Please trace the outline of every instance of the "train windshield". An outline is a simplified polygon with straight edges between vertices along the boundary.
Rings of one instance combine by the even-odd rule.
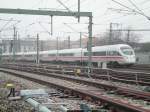
[[[132,49],[129,47],[121,47],[121,51],[126,55],[133,55],[134,54]]]

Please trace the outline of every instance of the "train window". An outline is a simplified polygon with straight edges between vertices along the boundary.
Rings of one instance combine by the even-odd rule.
[[[102,51],[100,52],[93,52],[93,56],[106,56],[106,51]]]
[[[84,56],[88,56],[88,52],[86,52],[85,51]]]
[[[126,55],[133,55],[133,52],[131,48],[129,47],[121,47],[121,51]]]
[[[59,54],[59,56],[74,56],[74,54],[72,53],[61,53],[63,54]]]
[[[106,56],[106,51],[102,51],[100,52],[94,52],[92,53],[94,57],[95,56]],[[85,51],[84,56],[88,56],[88,52],[86,52]]]
[[[20,57],[22,55],[15,55],[16,57]]]
[[[123,53],[127,55],[133,55],[133,52],[130,50],[122,50]]]
[[[32,57],[32,55],[26,55],[26,57]]]
[[[88,52],[84,52],[84,56],[88,56]],[[93,56],[93,53],[92,54]]]
[[[48,56],[57,56],[54,54],[48,54]]]
[[[116,51],[108,51],[107,54],[109,56],[120,56],[120,53]]]

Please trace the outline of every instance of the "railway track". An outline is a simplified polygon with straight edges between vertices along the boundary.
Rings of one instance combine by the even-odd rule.
[[[120,69],[118,70],[126,69],[132,71],[144,72],[147,71],[145,72],[150,72],[150,65],[146,64],[135,64],[129,67],[127,66],[122,66],[112,67],[108,65],[108,68],[113,69]],[[48,63],[41,63],[41,65],[48,66],[52,66],[50,65],[54,66],[57,66],[58,64],[56,63],[52,64]],[[74,65],[64,64],[59,64],[61,66],[68,67],[73,67],[74,69]],[[81,65],[76,65],[76,67],[85,68],[86,68],[86,65],[79,66]],[[23,63],[30,64],[28,63],[33,64],[33,62],[23,62],[25,61],[22,62]],[[93,68],[97,68],[95,65]],[[16,62],[19,63],[20,63],[20,62]]]
[[[34,67],[30,68],[32,67],[28,67],[20,68],[22,67],[14,68],[11,66],[11,69],[19,70],[23,71],[36,73],[40,75],[45,75],[49,77],[52,77],[62,79],[74,81],[79,83],[83,83],[85,84],[94,86],[98,87],[102,87],[104,88],[105,86],[105,89],[114,90],[116,91],[117,89],[117,92],[128,92],[128,94],[133,95],[140,98],[140,96],[143,100],[143,98],[149,100],[150,100],[150,94],[145,92],[146,93],[139,91],[137,91],[135,92],[130,89],[124,88],[126,87],[122,88],[124,87],[119,87],[116,85],[112,83],[110,84],[100,83],[101,80],[97,80],[93,79],[85,78],[84,79],[80,77],[72,76],[67,75],[67,77],[64,73],[64,75],[61,74],[51,73],[51,70],[40,68],[38,68],[38,69]],[[124,91],[125,90],[127,91]]]
[[[61,75],[61,76],[57,74],[53,74],[53,75],[48,73],[46,70],[46,72],[42,69],[40,69],[28,67],[29,68],[25,68],[21,70],[28,71],[28,72],[30,71],[31,73],[31,69],[34,73],[42,74],[40,75],[47,74],[45,75],[51,77],[56,78],[63,79],[67,80],[76,81],[76,82],[85,84],[90,86],[94,86],[98,88],[102,89],[101,87],[104,87],[102,88],[110,92],[110,90],[113,91],[111,90],[115,91],[115,95],[116,93],[120,95],[120,94],[126,96],[130,96],[131,98],[131,96],[135,98],[135,97],[139,99],[143,99],[147,101],[149,101],[150,99],[150,94],[145,92],[140,91],[136,91],[129,89],[121,87],[116,87],[118,86],[112,85],[104,84],[96,82],[89,80],[85,80],[84,78],[84,80],[80,78],[70,77],[64,76],[66,75]],[[96,88],[96,91],[93,91],[92,93],[90,92],[92,91],[86,91],[86,92],[93,94],[97,93],[97,92],[96,93],[97,90]],[[132,111],[135,112],[148,112],[144,110],[145,111],[131,110],[133,111],[129,110],[132,112]],[[14,69],[18,69],[16,70],[20,69],[19,66],[18,68],[12,68]],[[23,78],[27,78],[26,76],[22,76]],[[99,93],[97,94],[101,93],[102,92],[98,92]],[[8,70],[9,71],[4,71],[6,72],[10,71]],[[117,111],[120,112],[122,111]],[[89,98],[89,95],[88,96]]]
[[[136,64],[132,66],[131,69],[137,69],[141,70],[150,71],[150,65],[145,65],[147,64],[143,65],[145,64],[139,65]]]
[[[93,73],[91,75],[92,78],[107,80],[115,81],[119,82],[128,83],[139,85],[150,86],[150,73],[144,72],[135,72],[128,70],[107,69],[93,68]],[[78,67],[80,66],[75,67],[69,66],[71,67],[65,66],[61,67],[63,66],[49,65],[38,65],[38,66],[34,64],[3,64],[3,66],[17,66],[24,67],[22,66],[27,67],[37,67],[39,69],[45,69],[50,71],[48,72],[60,73],[65,72],[65,74],[72,75],[74,75],[74,69],[81,69],[81,71],[80,76],[85,77],[89,76],[87,74],[87,68],[85,67]]]

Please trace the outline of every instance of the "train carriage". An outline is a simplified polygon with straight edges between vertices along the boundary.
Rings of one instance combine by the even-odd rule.
[[[112,63],[123,65],[130,65],[135,63],[135,55],[134,51],[131,46],[124,44],[115,44],[117,45],[112,45],[98,46],[92,47],[92,62],[95,63],[103,62]],[[58,50],[40,51],[39,54],[40,60],[43,61],[49,62],[53,61],[70,62],[85,62],[85,64],[88,60],[88,50],[85,48],[77,48],[75,49],[68,49]],[[36,52],[27,52],[25,53],[16,53],[16,60],[22,60],[35,61],[36,59]],[[3,54],[4,59],[12,57],[12,54]]]

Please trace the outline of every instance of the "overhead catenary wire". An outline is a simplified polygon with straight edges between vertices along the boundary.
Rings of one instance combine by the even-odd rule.
[[[139,13],[139,12],[134,9],[131,8],[125,5],[124,5],[121,3],[115,0],[111,0],[121,6],[134,12],[135,12]],[[142,13],[140,13],[140,14],[141,14]]]
[[[105,17],[104,20],[100,21],[99,24],[102,23],[106,22],[104,21],[109,21],[121,19],[128,16],[129,15],[125,15],[125,14],[119,17],[109,18],[106,19]]]
[[[121,6],[130,10],[137,13],[138,14],[139,14],[145,17],[149,20],[150,20],[150,17],[138,11],[127,6],[122,4],[122,3],[119,2],[115,0],[111,0]]]
[[[129,10],[123,9],[118,9],[112,8],[108,8],[109,10],[114,11],[118,13],[120,13],[129,14],[127,15],[131,14],[134,15],[132,14],[136,15],[137,13]]]
[[[7,19],[1,19],[0,17],[0,21],[7,21],[7,23],[3,26],[2,27],[0,30],[0,32],[3,30],[11,30],[11,27],[13,27],[17,25],[17,24],[21,22],[21,20],[14,20],[13,18]],[[8,29],[8,24],[10,24],[10,22],[17,22],[9,26],[9,27]],[[6,27],[7,25],[7,29]]]
[[[136,4],[131,1],[133,0],[128,0],[138,11],[144,14],[144,12],[140,9],[138,8]]]
[[[64,4],[64,3],[59,0],[57,0],[64,8],[70,12],[72,11]]]
[[[63,24],[68,27],[70,29],[75,32],[80,32],[69,25],[65,23]]]
[[[87,25],[89,23],[63,23],[65,24],[69,24],[80,25],[78,24],[83,25]],[[105,23],[107,24],[101,23],[93,23],[93,25],[101,26],[108,25],[110,24]]]
[[[12,21],[21,21],[19,20],[14,20],[15,19],[10,18],[10,19],[5,19],[0,18],[0,21],[11,21],[10,20],[11,19],[13,19],[11,20]]]
[[[12,17],[6,24],[4,24],[0,30],[0,32],[12,21],[10,20],[14,20],[13,19]]]
[[[86,25],[90,23],[85,23],[87,22],[83,23],[63,23],[65,24],[69,24],[80,25]]]
[[[145,4],[149,2],[150,2],[149,0],[143,0],[145,1],[141,2],[141,4]]]
[[[22,21],[17,21],[17,22],[13,24],[10,26],[8,27],[12,27],[15,26],[21,22]]]
[[[56,9],[62,6],[60,3],[56,8]],[[63,1],[66,3],[70,1],[71,0],[65,0],[67,1]]]
[[[122,16],[119,17],[117,16],[117,17],[112,17],[113,15],[112,15],[112,12],[111,15],[109,13],[110,8],[108,8],[104,11],[104,13],[100,15],[94,17],[95,20],[97,20],[98,19],[101,18],[100,20],[102,20],[102,23],[103,21],[111,21],[116,19],[118,20],[118,19],[122,19],[123,17],[127,17],[129,15],[125,13]],[[105,20],[103,20],[104,18]],[[104,17],[102,18],[102,17]],[[101,24],[101,23],[100,24]]]
[[[50,35],[52,34],[39,22],[38,22],[41,27]]]
[[[73,31],[77,33],[78,33],[82,32],[75,29],[69,25],[64,23],[64,25],[65,25]],[[83,36],[88,37],[87,35],[83,34]]]

